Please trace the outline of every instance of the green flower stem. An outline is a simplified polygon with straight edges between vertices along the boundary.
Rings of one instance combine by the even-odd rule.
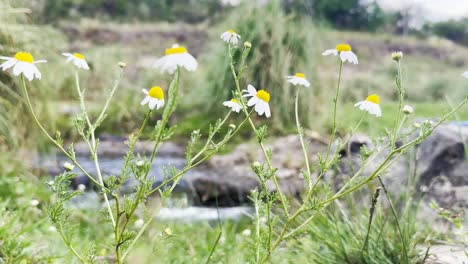
[[[260,221],[259,204],[258,197],[255,198],[257,198],[255,202],[256,222],[256,244],[255,242],[256,248],[256,263],[259,263],[260,259],[260,247],[262,243],[261,244],[260,237]]]
[[[95,130],[101,123],[104,120],[107,109],[114,94],[119,85],[121,80],[123,76],[123,70],[122,68],[118,78],[115,81],[113,88],[112,88],[107,100],[106,101],[105,105],[97,119],[93,127],[93,130]]]
[[[23,75],[21,75],[21,78],[24,95],[26,99],[26,103],[33,118],[36,123],[41,130],[52,143],[68,158],[86,175],[92,182],[104,190],[108,190],[105,186],[101,184],[84,169],[70,153],[64,149],[62,145],[53,138],[52,137],[42,125],[38,119],[32,107],[32,106],[28,93]]]
[[[59,225],[57,230],[60,235],[62,239],[66,245],[75,256],[81,263],[87,263],[76,250],[71,243],[71,242],[66,236],[64,233],[63,229],[61,225]]]
[[[116,225],[114,229],[114,233],[115,237],[117,263],[122,263],[121,250],[120,246],[121,242],[121,235],[125,231],[127,226],[130,219],[127,218],[124,224],[122,229],[120,228],[121,216],[124,212],[123,210],[121,213],[120,202],[118,195],[114,194],[113,196],[116,202],[116,208],[117,212],[116,219]],[[134,149],[136,143],[140,137],[152,113],[151,108],[147,113],[136,135],[133,143],[129,145],[128,153],[133,153]],[[128,161],[124,165],[122,172],[126,171],[128,167]]]
[[[325,170],[327,170],[329,165],[328,162],[328,158],[331,150],[331,146],[335,137],[337,128],[336,122],[337,112],[337,108],[339,96],[341,80],[343,63],[340,59],[340,64],[338,77],[338,81],[337,85],[336,94],[333,100],[334,105],[333,120],[332,134],[331,134],[326,156],[325,159]]]
[[[277,239],[271,248],[272,251],[277,248],[282,241],[294,235],[312,220],[319,211],[324,209],[332,202],[355,191],[373,180],[395,162],[411,147],[417,144],[425,135],[419,137],[390,152],[385,159],[379,166],[370,176],[360,183],[346,190],[349,183],[353,181],[362,172],[362,168],[366,167],[369,161],[364,164],[360,170],[349,180],[347,184],[340,189],[334,196],[321,202],[319,207],[320,209],[315,212],[298,226],[286,234],[287,228],[294,220],[298,216],[304,211],[298,210],[294,215],[290,217],[284,226]],[[459,110],[468,100],[468,96],[466,96],[463,101],[462,101],[438,122],[432,128],[431,132]],[[262,261],[262,263],[266,262],[270,256],[266,256]],[[397,152],[399,154],[394,157]]]
[[[302,148],[305,162],[306,166],[306,172],[307,174],[305,178],[306,178],[308,182],[307,182],[309,189],[309,191],[312,187],[311,175],[311,171],[309,161],[308,152],[306,146],[304,142],[304,131],[301,125],[299,120],[298,107],[300,88],[298,87],[296,91],[295,102],[295,112],[296,124],[297,130]]]
[[[143,180],[145,182],[147,178],[152,166],[154,159],[156,155],[157,149],[161,142],[162,137],[164,133],[164,129],[171,115],[175,109],[177,102],[177,97],[179,88],[180,74],[180,68],[178,67],[174,78],[169,88],[168,95],[168,102],[164,109],[161,121],[158,125],[158,129],[156,133],[154,145],[150,158],[149,163],[150,165],[144,175]],[[133,215],[139,204],[138,200],[132,207],[122,227],[121,233],[125,232],[126,229]],[[122,261],[124,260],[131,248],[134,244],[139,236],[137,236],[132,242],[126,253],[124,253],[122,257]],[[137,197],[141,197],[145,194],[147,190],[142,186],[138,191]]]
[[[405,263],[409,264],[409,259],[407,253],[407,249],[406,240],[403,236],[403,233],[401,229],[397,213],[394,206],[390,196],[385,185],[384,184],[380,176],[376,176],[379,181],[383,189],[390,206],[392,213],[394,217],[395,221],[399,234],[402,243],[404,258],[405,256]]]
[[[357,124],[351,131],[350,136],[344,141],[342,145],[344,146],[348,144],[348,142],[352,137],[357,129],[359,128],[363,121],[364,120],[365,120],[368,115],[367,111],[361,118]],[[318,184],[325,174],[326,172],[326,170],[322,170],[321,172],[315,181],[307,196],[306,200],[309,200],[318,185]],[[338,153],[339,152],[335,153],[338,154]]]
[[[402,79],[401,64],[399,60],[398,62],[398,74],[396,78],[396,84],[399,96],[399,103],[397,113],[397,117],[394,124],[394,129],[393,134],[391,140],[391,149],[395,149],[396,147],[395,145],[399,130],[400,130],[401,126],[400,122],[401,120],[402,111],[404,98],[404,91],[402,87]]]
[[[223,120],[219,123],[217,127],[214,128],[214,131],[218,131],[227,120],[229,117],[231,113],[231,111],[230,110]],[[202,149],[202,150],[206,150],[211,142],[216,132],[210,134],[205,144]],[[199,156],[204,152],[200,151],[190,160],[190,164],[191,164],[196,161]]]
[[[86,142],[87,141],[96,170],[99,182],[103,187],[104,185],[103,179],[99,163],[97,151],[97,147],[95,135],[95,125],[92,124],[87,114],[85,105],[84,101],[84,97],[80,87],[78,72],[76,72],[76,87],[79,98],[81,109],[84,115],[88,125],[89,132],[91,136],[91,142],[85,138]],[[110,218],[114,228],[116,227],[116,223],[108,197],[107,192],[103,191],[104,200],[105,200],[108,212]],[[110,101],[114,92],[118,85],[115,85],[112,91],[111,95],[107,100],[105,109]]]
[[[234,61],[233,56],[231,50],[230,44],[228,48],[230,60],[230,66],[232,75],[235,81],[236,89],[239,95],[242,108],[245,114],[248,118],[248,120],[253,130],[256,134],[258,133],[257,129],[249,115],[246,104],[241,92],[240,85],[239,81],[240,79],[236,72],[234,65]],[[279,183],[275,174],[272,178],[278,193],[284,214],[289,217],[289,212],[287,208],[287,204],[283,193],[280,188]],[[270,171],[273,171],[273,167],[270,159],[263,142],[259,141],[260,146]]]
[[[214,150],[209,153],[209,154],[205,156],[195,163],[185,167],[184,169],[177,174],[165,180],[158,186],[152,190],[147,193],[148,196],[157,191],[164,186],[172,181],[175,181],[182,177],[186,172],[198,166],[218,152],[219,148],[225,144],[240,130],[243,125],[251,115],[253,111],[251,111],[248,117],[245,118],[229,136],[225,137],[222,141],[215,145]],[[146,229],[154,219],[154,214],[162,207],[163,203],[162,203],[152,212],[152,216],[145,224],[140,230],[132,242],[123,255],[122,260],[124,260],[128,255],[138,239],[139,239]],[[178,182],[174,182],[170,190],[172,190],[177,183]],[[200,152],[202,153],[206,151],[206,149],[202,149]]]
[[[227,137],[217,144],[215,146],[213,151],[212,151],[208,154],[195,163],[194,163],[189,166],[187,166],[181,171],[177,174],[172,177],[165,180],[158,186],[156,187],[147,194],[150,195],[158,190],[167,184],[182,176],[188,171],[196,167],[211,157],[218,152],[218,149],[231,139],[233,136],[237,134],[237,133],[243,125],[248,119],[249,118],[245,118],[239,125],[233,133]],[[203,149],[198,153],[204,153],[207,149]],[[253,111],[251,111],[249,115],[250,116],[251,115]]]

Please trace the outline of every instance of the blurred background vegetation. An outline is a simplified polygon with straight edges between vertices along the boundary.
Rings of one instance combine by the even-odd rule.
[[[79,110],[74,87],[75,68],[64,63],[61,52],[79,52],[85,54],[92,70],[80,73],[91,113],[98,113],[119,71],[118,61],[126,62],[125,76],[100,132],[125,135],[137,127],[144,117],[145,108],[140,106],[142,88],[158,85],[167,88],[170,80],[151,68],[152,63],[173,43],[184,44],[200,63],[196,73],[183,73],[182,96],[181,104],[171,124],[177,124],[176,140],[186,138],[193,129],[207,130],[208,124],[223,115],[222,101],[230,99],[234,84],[228,69],[227,47],[219,38],[220,32],[234,28],[242,37],[242,41],[250,41],[253,46],[248,62],[250,66],[241,84],[244,88],[249,83],[271,92],[273,119],[260,121],[271,125],[270,135],[282,135],[293,131],[293,89],[285,83],[285,76],[303,71],[313,85],[301,95],[301,121],[307,129],[326,134],[330,132],[331,108],[338,70],[337,60],[322,57],[321,52],[340,43],[350,43],[361,61],[357,66],[346,65],[344,69],[341,102],[338,112],[339,133],[343,134],[361,118],[362,113],[353,108],[354,103],[363,99],[370,93],[381,94],[384,115],[382,119],[370,118],[364,122],[361,131],[374,135],[383,134],[393,121],[391,113],[396,107],[397,94],[393,83],[397,67],[390,57],[392,51],[403,50],[403,78],[408,100],[415,108],[416,118],[437,117],[448,109],[446,96],[455,101],[468,94],[468,83],[459,75],[468,69],[468,18],[436,22],[425,20],[422,13],[386,10],[375,1],[345,0],[300,0],[244,1],[238,6],[230,6],[236,0],[35,0],[0,0],[0,56],[11,56],[22,50],[30,52],[38,59],[48,59],[48,64],[39,65],[44,79],[28,83],[34,106],[41,120],[52,134],[57,128],[68,142],[79,138],[73,131],[72,118]],[[45,238],[36,236],[50,225],[45,221],[35,222],[30,209],[23,205],[33,198],[47,202],[49,197],[40,174],[31,168],[38,156],[51,148],[31,120],[24,103],[18,80],[9,73],[0,71],[0,219],[0,240],[20,234],[0,253],[18,257],[35,255],[28,245],[34,242],[19,235],[27,234],[38,240]],[[192,248],[191,241],[202,240],[197,246],[206,248],[218,233],[210,224],[174,227],[175,232],[189,235],[172,238],[165,246],[184,263],[204,259],[206,251]],[[216,254],[226,254],[225,261],[244,259],[237,254],[249,246],[249,240],[239,243],[245,222],[223,226],[227,235]],[[294,241],[292,247],[312,249],[311,241],[336,235],[327,222],[343,216],[332,212],[310,227],[312,240]],[[72,219],[80,222],[83,241],[104,234],[105,229],[96,234],[95,224],[100,216],[95,212],[82,219]],[[353,234],[366,233],[366,216],[358,228],[344,221],[347,243],[352,244]],[[392,257],[401,249],[389,247],[376,252],[383,263],[392,263]],[[348,254],[340,245],[330,244],[325,247],[334,257]],[[52,237],[47,244],[55,249],[47,255],[60,255],[65,249]],[[315,256],[312,250],[304,250],[308,255],[301,255],[305,262],[313,258],[318,264],[322,256]],[[398,245],[398,239],[395,234],[387,236],[386,245]],[[461,119],[468,120],[466,106],[459,114]],[[157,245],[148,244],[141,251],[153,251]],[[246,129],[236,141],[243,141],[249,135]],[[156,113],[149,124],[153,126],[159,117]],[[411,234],[420,236],[416,227],[412,227]],[[44,210],[38,218],[47,219]],[[16,196],[24,200],[9,201]],[[7,208],[19,209],[11,214]],[[54,261],[37,257],[37,261]],[[355,219],[364,215],[360,210]],[[155,237],[154,231],[146,239]],[[168,254],[163,261],[172,259]]]
[[[361,118],[359,111],[352,111],[352,105],[372,93],[380,93],[384,109],[393,109],[397,95],[393,83],[397,68],[389,56],[392,51],[400,50],[404,52],[404,84],[407,88],[407,99],[415,105],[417,117],[431,117],[446,109],[446,95],[453,99],[460,98],[468,93],[468,87],[460,75],[468,65],[468,40],[467,19],[432,22],[406,10],[395,11],[385,10],[375,1],[343,0],[297,0],[243,1],[235,6],[229,5],[240,1],[199,0],[160,0],[95,0],[91,1],[73,0],[0,0],[0,55],[10,56],[21,50],[31,51],[38,59],[47,59],[49,63],[40,66],[44,79],[28,83],[38,115],[50,131],[59,129],[67,140],[77,139],[72,128],[72,118],[79,110],[74,89],[74,68],[63,63],[62,52],[79,52],[85,54],[92,71],[80,73],[91,112],[97,112],[118,73],[117,62],[127,62],[124,79],[106,121],[99,132],[125,135],[142,120],[144,109],[139,106],[141,88],[156,85],[168,86],[169,79],[150,68],[152,64],[172,43],[184,44],[201,64],[196,74],[183,74],[182,103],[172,123],[178,123],[177,135],[182,138],[194,129],[206,127],[225,111],[220,102],[230,99],[233,82],[228,67],[227,47],[219,39],[219,33],[231,28],[242,34],[242,40],[254,43],[248,61],[249,68],[241,84],[244,88],[248,83],[272,93],[273,119],[264,121],[271,125],[270,133],[276,136],[294,131],[293,112],[293,90],[285,81],[285,76],[303,71],[313,86],[301,95],[301,118],[305,127],[325,134],[330,131],[331,107],[338,67],[336,61],[320,55],[323,50],[334,47],[335,43],[350,43],[360,59],[360,65],[345,67],[343,76],[342,107],[339,131],[343,132]],[[8,152],[26,149],[32,154],[36,149],[43,151],[48,147],[26,113],[17,79],[4,72],[0,72],[0,147]],[[363,124],[363,132],[380,135],[393,120],[391,115],[384,116],[377,126],[372,118]],[[410,21],[425,21],[417,27]],[[155,114],[153,124],[159,118]]]

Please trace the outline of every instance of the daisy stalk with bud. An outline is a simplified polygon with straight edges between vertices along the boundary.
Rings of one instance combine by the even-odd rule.
[[[394,149],[396,148],[396,143],[399,131],[404,121],[402,118],[404,98],[405,95],[404,90],[402,86],[402,77],[401,60],[403,56],[403,54],[400,50],[400,52],[396,52],[392,53],[392,59],[397,63],[398,73],[397,71],[397,76],[395,78],[395,84],[397,89],[398,95],[398,105],[397,114],[394,123],[394,128],[393,132],[391,136],[391,148]]]
[[[311,172],[309,161],[309,157],[308,153],[307,148],[304,141],[304,130],[300,123],[298,110],[300,89],[303,88],[300,86],[309,87],[311,83],[305,78],[305,74],[301,73],[297,73],[293,76],[287,76],[288,83],[292,84],[292,85],[296,86],[295,105],[295,111],[296,127],[299,137],[301,145],[303,151],[304,159],[306,166],[306,171],[304,177],[310,191],[312,189]]]
[[[240,84],[240,79],[246,68],[245,63],[246,58],[248,55],[252,46],[250,42],[245,42],[239,70],[237,73],[234,64],[235,64],[232,52],[232,48],[230,44],[228,46],[228,53],[230,61],[230,68],[236,87],[236,91],[239,96],[240,102],[244,113],[250,124],[252,129],[257,136],[259,144],[265,158],[269,170],[273,171],[274,169],[271,162],[271,158],[266,149],[263,143],[264,138],[264,134],[259,131],[253,122],[246,107],[255,105],[254,110],[260,115],[265,114],[266,118],[270,117],[271,113],[269,105],[270,98],[270,94],[264,90],[257,91],[252,85],[248,85],[247,90],[241,91]],[[285,215],[289,215],[286,198],[281,190],[276,174],[272,174],[272,178],[278,194],[282,209]],[[246,103],[243,97],[250,97],[249,101]]]
[[[330,153],[332,144],[335,138],[337,126],[336,122],[337,112],[337,108],[339,96],[342,73],[343,63],[347,61],[353,64],[358,64],[358,59],[356,55],[352,51],[352,47],[348,44],[338,44],[335,49],[330,49],[323,52],[322,55],[325,56],[332,55],[340,57],[340,63],[339,68],[337,85],[336,92],[333,102],[334,107],[333,110],[333,119],[332,130],[325,159],[321,162],[323,163],[322,170],[327,170],[331,165],[328,160]]]

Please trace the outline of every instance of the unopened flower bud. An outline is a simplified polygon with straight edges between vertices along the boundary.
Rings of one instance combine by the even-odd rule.
[[[172,231],[170,228],[166,228],[165,227],[164,232],[167,236],[172,236],[173,232]]]
[[[73,170],[75,166],[72,164],[68,162],[65,162],[63,166],[63,167],[65,170],[66,171],[71,171]]]
[[[247,41],[245,42],[244,43],[244,47],[250,49],[252,46],[253,45],[249,42]]]
[[[417,123],[413,123],[413,127],[418,128],[422,127],[421,126],[421,124],[416,122]]]
[[[236,125],[232,124],[230,124],[229,127],[230,129],[235,130],[236,129]]]
[[[250,229],[246,229],[242,231],[242,235],[245,236],[250,236],[251,234],[251,230]]]
[[[118,62],[118,66],[121,68],[125,68],[127,66],[125,62]]]
[[[403,55],[404,54],[400,51],[396,52],[392,52],[391,56],[393,60],[398,62],[399,61],[402,59]]]
[[[139,167],[145,166],[144,165],[144,161],[140,160],[136,162],[136,166]]]
[[[405,105],[402,110],[404,114],[410,115],[411,114],[412,114],[414,110],[413,107],[409,106],[410,105]]]
[[[261,165],[258,161],[254,161],[256,162],[253,162],[252,166],[255,167],[261,167]]]

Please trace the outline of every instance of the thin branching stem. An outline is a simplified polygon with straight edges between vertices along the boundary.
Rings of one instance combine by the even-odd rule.
[[[259,133],[249,114],[247,108],[244,98],[243,98],[240,86],[240,78],[241,76],[237,74],[234,65],[234,61],[230,44],[228,48],[231,72],[235,82],[236,88],[240,98],[240,100],[244,114],[248,117],[248,120],[252,128],[256,135]],[[276,189],[281,203],[283,212],[289,217],[289,212],[287,208],[287,203],[283,193],[280,188],[280,186],[276,175],[275,173],[272,177]],[[273,171],[273,166],[272,166],[270,158],[262,141],[259,140],[259,144],[270,171]]]
[[[407,252],[408,246],[407,248],[406,242],[407,242],[404,236],[401,228],[400,225],[397,213],[387,189],[383,181],[380,176],[376,176],[379,181],[381,186],[384,191],[386,197],[393,215],[402,244],[403,250],[403,254],[405,258],[405,263],[409,263]]]
[[[330,138],[329,144],[327,149],[327,153],[324,162],[325,160],[325,165],[328,169],[328,160],[330,153],[332,144],[336,134],[337,126],[336,122],[337,112],[337,108],[339,97],[341,80],[343,63],[340,59],[340,64],[339,68],[338,79],[335,97],[334,96],[333,102],[334,106],[333,117],[333,123],[332,132]]]
[[[304,178],[306,178],[308,182],[307,182],[309,189],[309,191],[312,187],[311,175],[311,171],[309,161],[308,152],[306,146],[304,142],[304,130],[300,123],[298,111],[299,99],[300,87],[297,87],[295,99],[295,112],[296,126],[299,137],[303,152],[305,162],[306,166],[306,170],[307,176]]]
[[[94,165],[96,169],[96,175],[97,173],[99,183],[104,186],[103,178],[102,175],[99,163],[96,140],[95,133],[96,124],[99,122],[97,121],[93,126],[86,111],[86,107],[84,101],[84,97],[80,87],[79,78],[78,72],[76,72],[76,87],[79,98],[81,109],[86,120],[87,121],[89,133],[91,137],[91,142],[86,137],[85,139],[88,143]],[[116,221],[115,221],[111,206],[109,201],[107,192],[103,191],[103,196],[106,203],[107,210],[112,223],[114,229],[116,226]],[[116,88],[117,88],[118,83],[117,81],[111,93],[111,96],[107,99],[105,109],[111,100]]]
[[[101,184],[85,170],[71,154],[63,148],[63,146],[52,137],[42,125],[38,119],[33,109],[29,96],[23,74],[21,77],[22,85],[24,93],[26,99],[26,103],[33,118],[36,123],[41,130],[52,143],[71,161],[83,172],[85,176],[89,178],[92,182],[101,188],[106,191],[108,189],[103,185]]]

